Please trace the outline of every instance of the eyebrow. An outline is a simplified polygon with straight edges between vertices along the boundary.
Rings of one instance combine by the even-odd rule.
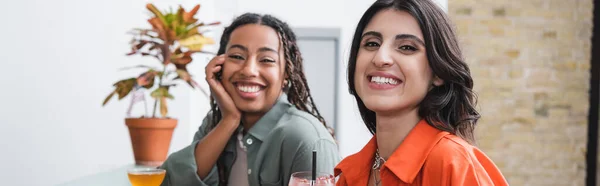
[[[360,37],[363,38],[366,36],[373,36],[377,37],[382,38],[382,34],[378,32],[373,31],[369,31],[365,33]]]
[[[262,52],[271,52],[278,53],[278,51],[274,49],[267,47],[262,47],[257,51]]]
[[[395,39],[397,40],[406,39],[412,40],[417,42],[422,45],[425,46],[425,43],[420,39],[416,36],[415,35],[407,34],[398,34],[400,35],[396,35]]]
[[[246,52],[250,51],[248,50],[249,49],[241,45],[235,44],[233,45],[232,45],[228,48],[230,49],[237,48]]]
[[[420,39],[417,36],[409,34],[400,34],[395,36],[395,40],[398,40],[407,39],[415,41],[424,46],[425,46],[425,43]],[[370,31],[366,32],[360,37],[363,38],[366,36],[373,36],[381,38],[383,37],[381,33],[374,31]]]
[[[229,49],[236,48],[243,50],[245,52],[249,52],[249,49],[246,47],[238,44],[234,44],[229,47]],[[278,51],[274,49],[267,47],[262,47],[257,50],[260,52],[273,52],[278,53]]]

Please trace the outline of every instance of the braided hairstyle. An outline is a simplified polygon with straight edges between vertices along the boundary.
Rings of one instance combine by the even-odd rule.
[[[310,92],[303,70],[303,60],[296,41],[296,37],[289,26],[284,22],[270,15],[263,15],[252,13],[246,13],[234,19],[230,26],[226,27],[223,32],[220,42],[220,46],[217,55],[224,54],[232,32],[238,27],[249,24],[257,24],[270,27],[278,33],[284,51],[285,61],[285,77],[287,77],[288,83],[284,89],[288,96],[288,101],[298,109],[309,113],[318,119],[329,131],[333,137],[334,131],[328,126],[316,107]],[[210,104],[212,108],[210,112],[212,116],[208,123],[207,132],[214,128],[222,118],[222,114],[217,104],[215,99],[211,96]],[[225,168],[222,162],[217,160],[217,166],[219,170],[220,180],[220,185],[227,185],[227,178],[225,178]]]

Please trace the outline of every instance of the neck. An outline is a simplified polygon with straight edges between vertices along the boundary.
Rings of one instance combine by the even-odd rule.
[[[253,127],[256,123],[264,114],[254,114],[244,113],[242,117],[242,125],[244,129],[244,133],[245,133]]]
[[[418,114],[418,108],[410,110],[401,112],[396,112],[392,114],[384,114],[376,113],[376,136],[379,153],[381,157],[387,160],[403,141],[408,134],[421,119]]]
[[[244,129],[243,130],[244,134],[248,132],[256,123],[259,119],[263,117],[268,111],[264,111],[266,112],[258,112],[252,113],[246,112],[242,114],[242,125]],[[274,105],[276,105],[278,101],[276,100],[274,104],[273,102],[273,107],[272,107],[268,110],[273,109]],[[280,96],[284,93],[283,92],[279,94],[281,95]]]

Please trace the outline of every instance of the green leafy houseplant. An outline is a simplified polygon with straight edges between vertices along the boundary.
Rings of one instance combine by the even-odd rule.
[[[147,4],[147,8],[153,15],[148,21],[152,27],[151,29],[133,29],[130,33],[134,35],[131,44],[132,51],[126,55],[138,55],[156,58],[162,66],[158,68],[147,65],[141,65],[130,68],[141,68],[146,69],[139,76],[121,80],[113,84],[114,90],[104,99],[103,106],[115,95],[121,100],[131,94],[131,100],[125,121],[129,131],[136,164],[152,166],[161,165],[167,157],[173,131],[177,124],[177,120],[168,117],[167,98],[171,99],[175,97],[169,93],[170,88],[174,87],[176,82],[185,82],[193,88],[198,87],[207,96],[207,92],[200,87],[193,79],[187,69],[187,65],[193,61],[192,54],[202,52],[202,47],[215,43],[212,39],[204,36],[200,30],[204,27],[219,24],[218,22],[208,24],[200,23],[194,17],[201,5],[197,5],[187,13],[180,5],[177,11],[169,11],[161,12],[153,4]],[[130,114],[133,106],[136,102],[145,101],[145,91],[151,91],[150,96],[155,99],[151,117],[131,118]],[[160,118],[155,115],[158,107],[160,110]]]
[[[202,49],[205,45],[214,44],[213,39],[204,36],[199,30],[203,27],[220,24],[217,22],[208,24],[200,23],[194,17],[201,5],[196,5],[191,11],[187,12],[180,6],[176,12],[171,11],[165,12],[161,12],[152,4],[147,4],[147,9],[151,11],[153,15],[148,21],[152,27],[151,29],[133,29],[130,33],[134,35],[131,43],[132,51],[126,55],[133,55],[138,54],[155,58],[162,64],[162,69],[158,69],[147,65],[140,65],[135,67],[148,69],[137,77],[120,80],[113,85],[115,88],[106,98],[103,103],[103,107],[115,94],[121,100],[131,93],[143,88],[148,89],[154,88],[150,95],[155,99],[154,106],[152,110],[152,117],[156,117],[155,115],[158,103],[160,103],[160,113],[163,118],[167,117],[168,112],[167,103],[167,98],[172,99],[175,97],[169,93],[169,89],[177,84],[173,83],[179,79],[188,83],[192,88],[197,87],[206,95],[208,95],[192,78],[187,69],[187,65],[193,61],[191,55],[195,53],[203,53]],[[139,99],[134,96],[130,109]],[[174,66],[175,70],[167,70],[170,65]],[[157,81],[158,86],[154,86]]]

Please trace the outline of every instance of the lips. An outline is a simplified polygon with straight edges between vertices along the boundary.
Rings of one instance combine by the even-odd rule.
[[[240,91],[248,93],[253,93],[258,92],[261,88],[260,86],[256,85],[240,85],[236,86],[238,89]]]
[[[259,96],[262,91],[263,90],[264,90],[266,86],[260,83],[251,81],[236,81],[238,82],[233,82],[234,87],[235,86],[237,91],[240,96],[241,97],[245,99],[253,99]]]
[[[390,84],[395,85],[399,83],[400,81],[396,79],[392,78],[383,77],[379,76],[373,76],[370,78],[370,82],[380,84]]]
[[[392,74],[379,71],[380,72],[375,72],[367,74],[367,79],[369,87],[373,89],[380,90],[384,90],[394,88],[396,87],[403,82],[401,79],[396,76]]]

